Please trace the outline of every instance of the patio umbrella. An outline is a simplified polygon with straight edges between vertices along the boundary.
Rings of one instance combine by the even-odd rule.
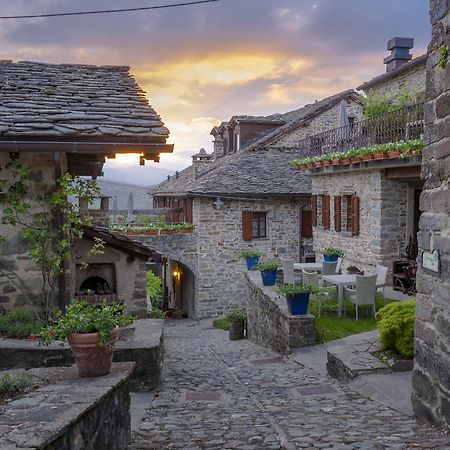
[[[128,223],[129,223],[133,222],[134,218],[133,214],[134,208],[134,201],[133,192],[130,192],[128,197],[127,208],[127,219]]]
[[[349,128],[348,128],[350,124],[348,116],[347,107],[347,103],[343,98],[340,103],[339,112],[338,126],[340,130],[339,131],[339,135],[338,137],[341,141],[342,148],[346,147],[346,143],[345,140],[347,139],[348,135]]]

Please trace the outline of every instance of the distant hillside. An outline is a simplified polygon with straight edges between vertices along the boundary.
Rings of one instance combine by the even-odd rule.
[[[167,178],[167,175],[171,175],[175,171],[162,167],[160,167],[154,163],[148,163],[145,166],[141,166],[136,163],[135,165],[125,165],[116,163],[114,160],[107,160],[104,166],[104,176],[100,179],[107,181],[122,183],[129,183],[131,182],[136,185],[145,186],[149,186],[156,185]]]
[[[152,197],[147,192],[151,188],[129,183],[111,181],[98,178],[97,182],[101,190],[102,195],[111,196],[110,204],[110,208],[112,208],[113,202],[113,198],[117,196],[118,205],[118,209],[127,209],[128,198],[130,192],[133,192],[134,204],[134,209],[152,209]]]

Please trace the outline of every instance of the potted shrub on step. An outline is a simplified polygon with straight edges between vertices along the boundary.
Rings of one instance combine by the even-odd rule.
[[[333,262],[337,261],[338,258],[344,256],[344,251],[331,246],[327,246],[323,251],[323,257],[324,261],[329,262]]]
[[[119,333],[119,327],[128,325],[133,322],[133,317],[127,314],[124,305],[116,303],[110,304],[92,304],[82,301],[74,301],[67,309],[65,314],[58,311],[55,318],[45,327],[41,331],[39,335],[39,344],[48,345],[55,341],[68,341],[77,364],[80,377],[94,377],[109,374],[111,367],[114,349]]]
[[[303,315],[307,314],[310,296],[312,294],[320,294],[320,289],[314,287],[310,285],[300,284],[282,284],[277,287],[277,292],[282,295],[286,297],[288,310],[291,315]]]
[[[246,313],[241,310],[235,310],[229,312],[226,316],[229,322],[229,340],[239,340],[244,338],[244,334],[246,317]]]
[[[260,262],[255,266],[256,270],[260,270],[262,278],[263,286],[274,286],[276,282],[276,277],[277,271],[280,266],[279,262]]]
[[[248,249],[240,252],[239,256],[245,259],[248,271],[249,270],[254,270],[261,256],[261,252],[258,251],[254,249]]]

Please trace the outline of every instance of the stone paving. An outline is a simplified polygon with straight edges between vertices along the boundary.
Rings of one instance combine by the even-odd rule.
[[[165,332],[166,353],[164,383],[155,394],[147,412],[133,438],[130,450],[145,449],[238,449],[246,450],[268,449],[410,449],[419,448],[450,449],[450,436],[418,425],[414,419],[366,398],[324,375],[248,341],[229,341],[226,332],[212,329],[210,321],[195,322],[187,321],[168,321]]]

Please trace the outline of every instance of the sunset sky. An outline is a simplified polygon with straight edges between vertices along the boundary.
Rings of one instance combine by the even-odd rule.
[[[430,38],[428,0],[224,0],[217,3],[155,11],[72,17],[2,21],[0,29],[0,59],[99,64],[129,65],[137,80],[148,93],[149,100],[171,131],[170,142],[175,143],[175,154],[162,157],[160,166],[174,170],[188,166],[191,155],[201,147],[212,150],[210,131],[212,126],[237,114],[264,115],[287,111],[356,85],[385,71],[381,60],[387,55],[386,41],[395,35],[415,38],[414,57],[424,53]],[[2,15],[43,13],[146,6],[174,3],[168,0],[43,0],[0,0]]]

